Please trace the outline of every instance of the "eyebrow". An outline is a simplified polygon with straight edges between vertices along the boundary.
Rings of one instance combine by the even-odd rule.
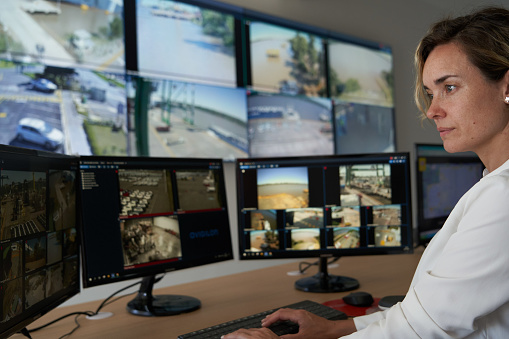
[[[435,80],[434,79],[434,84],[437,85],[441,84],[447,80],[449,78],[453,77],[457,77],[457,75],[452,75],[452,74],[450,75],[445,75]],[[424,86],[424,89],[426,90],[430,89],[426,86]]]

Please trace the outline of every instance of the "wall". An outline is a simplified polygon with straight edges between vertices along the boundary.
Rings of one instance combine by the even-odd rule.
[[[464,14],[474,7],[484,5],[496,5],[509,6],[509,0],[490,1],[476,0],[390,0],[378,1],[356,0],[221,0],[221,2],[268,14],[286,19],[368,40],[380,42],[392,47],[394,60],[396,129],[397,151],[405,151],[412,152],[415,143],[440,143],[441,141],[433,125],[428,123],[421,124],[413,100],[414,79],[413,62],[413,54],[419,40],[425,33],[430,24],[446,16]],[[241,262],[236,260],[175,272],[168,273],[162,281],[157,284],[155,288],[170,286],[213,277],[235,273],[288,262],[287,260]],[[237,232],[234,168],[232,163],[226,164],[225,173],[227,181],[228,205],[230,212],[230,217],[235,258],[239,258],[236,246]],[[63,305],[67,305],[106,298],[117,290],[134,282],[127,282],[86,289]],[[127,303],[129,297],[116,302]],[[296,263],[295,270],[299,269]]]

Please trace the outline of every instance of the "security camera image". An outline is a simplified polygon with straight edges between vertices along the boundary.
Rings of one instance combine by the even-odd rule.
[[[79,269],[78,256],[76,255],[77,256],[70,257],[64,260],[64,287],[68,287],[75,283],[79,273]]]
[[[319,208],[306,208],[302,209],[286,209],[286,228],[319,228],[324,226],[323,209]]]
[[[223,204],[221,201],[218,189],[221,185],[220,181],[220,173],[216,170],[200,170],[191,169],[187,170],[179,170],[175,171],[178,191],[179,206],[181,210],[200,210],[221,208]]]
[[[47,237],[48,249],[47,258],[47,262],[48,264],[52,264],[58,261],[62,260],[62,247],[63,249],[62,240],[62,235],[63,237],[62,231],[56,231],[58,232],[54,232],[48,233]]]
[[[25,241],[25,272],[29,272],[46,265],[46,261],[47,245],[47,240],[45,235],[40,237],[29,239]]]
[[[357,164],[359,165],[340,166],[339,172],[340,180],[340,197],[342,206],[362,206],[387,205],[391,203],[392,192],[391,187],[391,169],[389,164]]]
[[[331,207],[331,225],[333,226],[348,227],[352,226],[353,227],[359,227],[361,222],[360,221],[360,209],[357,205],[352,207]]]
[[[275,250],[279,249],[278,231],[272,230],[267,231],[254,231],[250,232],[251,251],[260,251]]]
[[[380,247],[401,246],[401,228],[397,226],[381,226],[375,228],[374,232],[375,240],[375,246]]]
[[[21,276],[22,272],[22,249],[21,242],[14,242],[10,243],[7,243],[0,246],[2,257],[2,274],[0,278],[0,281],[4,281],[11,280],[15,279]]]
[[[277,225],[276,212],[275,210],[258,210],[254,211],[250,211],[251,225],[250,229],[259,230],[273,230],[277,229]]]
[[[46,295],[46,270],[43,270],[36,272],[25,277],[25,308],[29,308],[44,299]]]
[[[179,228],[179,224],[177,216],[165,216],[163,217],[145,218],[124,220],[120,224],[124,257],[124,267],[178,258],[182,256],[180,233]]]
[[[245,88],[234,88],[214,86],[163,79],[154,79],[142,78],[145,82],[149,83],[151,88],[147,114],[148,127],[149,155],[156,157],[185,157],[208,158],[211,154],[216,158],[220,158],[231,161],[248,155],[247,115],[246,92]],[[127,83],[129,101],[134,101],[141,88],[137,86],[136,77],[132,76]]]
[[[1,174],[0,185],[0,194],[2,213],[2,220],[0,240],[4,240],[25,235],[35,234],[46,231],[46,213],[45,209],[46,201],[46,173],[42,172],[16,171],[3,170]]]
[[[23,308],[23,299],[22,278],[19,278],[0,284],[0,294],[2,301],[2,305],[1,322],[7,321],[11,319],[22,312]]]
[[[282,167],[278,168],[265,168],[257,170],[258,209],[277,209],[300,208],[306,208],[309,204],[309,189],[307,167]]]
[[[49,214],[48,222],[50,231],[61,230],[64,228],[75,227],[76,215],[76,198],[75,173],[71,171],[51,171],[49,175]]]
[[[358,228],[350,227],[340,227],[334,229],[334,247],[338,249],[349,248],[356,248],[360,247],[360,236]]]
[[[336,145],[335,154],[342,154],[379,153],[388,152],[395,152],[395,146],[394,111],[392,107],[375,106],[348,102],[334,101],[335,145]]]
[[[63,263],[58,263],[58,264],[51,266],[47,269],[48,275],[46,283],[46,296],[50,296],[64,288],[64,268]]]
[[[254,89],[266,90],[283,93],[290,95],[325,96],[324,56],[321,38],[319,36],[261,22],[251,21],[249,26],[251,59],[253,84]]]
[[[131,216],[152,214],[167,213],[174,211],[171,183],[168,172],[165,170],[118,169],[118,173],[120,192],[121,216]]]
[[[373,206],[373,224],[375,225],[388,226],[401,225],[401,205],[387,205],[385,206]]]
[[[78,253],[78,247],[77,230],[74,228],[68,228],[70,229],[65,229],[63,232],[63,252],[65,257],[75,255]]]
[[[332,103],[330,99],[316,97],[312,98],[301,96],[292,96],[250,92],[247,98],[248,110],[248,121],[249,153],[251,157],[296,156],[321,155],[332,155],[334,151],[334,145],[332,119]]]
[[[168,0],[144,0],[136,2],[137,37],[139,70],[144,73],[158,75],[164,74],[183,79],[191,79],[197,81],[205,81],[230,86],[234,86],[236,82],[235,65],[235,57],[234,16],[209,9]]]
[[[291,249],[296,250],[311,250],[320,249],[320,229],[294,229],[289,232],[291,232]]]
[[[329,73],[332,96],[341,100],[381,106],[387,106],[391,107],[394,105],[393,92],[393,78],[392,55],[389,50],[385,51],[337,41],[329,40],[329,46],[330,74]]]

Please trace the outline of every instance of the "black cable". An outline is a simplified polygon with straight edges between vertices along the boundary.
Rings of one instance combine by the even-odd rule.
[[[61,339],[71,335],[73,333],[80,327],[80,325],[78,321],[78,318],[81,314],[77,315],[76,314],[75,320],[76,326],[69,332],[65,334],[58,338]]]
[[[54,320],[46,324],[40,326],[33,329],[28,330],[28,332],[34,332],[44,328],[53,324],[61,320],[73,315],[85,315],[90,316],[94,315],[92,312],[88,311],[84,312],[76,312],[70,313]]]
[[[116,295],[121,292],[127,289],[135,286],[141,283],[141,281],[139,281],[135,283],[127,286],[117,291],[112,294],[101,303],[95,312],[94,315],[98,314],[101,309],[106,305],[108,304],[107,302]]]
[[[23,328],[22,331],[21,329],[19,333],[23,334],[26,337],[32,339],[32,336],[31,338],[29,331],[25,328],[27,327]]]

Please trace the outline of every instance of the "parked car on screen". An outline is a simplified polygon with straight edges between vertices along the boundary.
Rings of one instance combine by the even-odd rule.
[[[30,85],[33,90],[35,90],[48,93],[52,93],[57,89],[57,85],[52,82],[48,80],[43,78],[39,78],[31,81]]]
[[[20,141],[27,141],[35,143],[43,146],[48,149],[52,150],[57,148],[62,145],[64,141],[64,137],[63,133],[59,130],[53,127],[42,120],[34,118],[23,118],[18,122],[17,131],[17,139]]]

